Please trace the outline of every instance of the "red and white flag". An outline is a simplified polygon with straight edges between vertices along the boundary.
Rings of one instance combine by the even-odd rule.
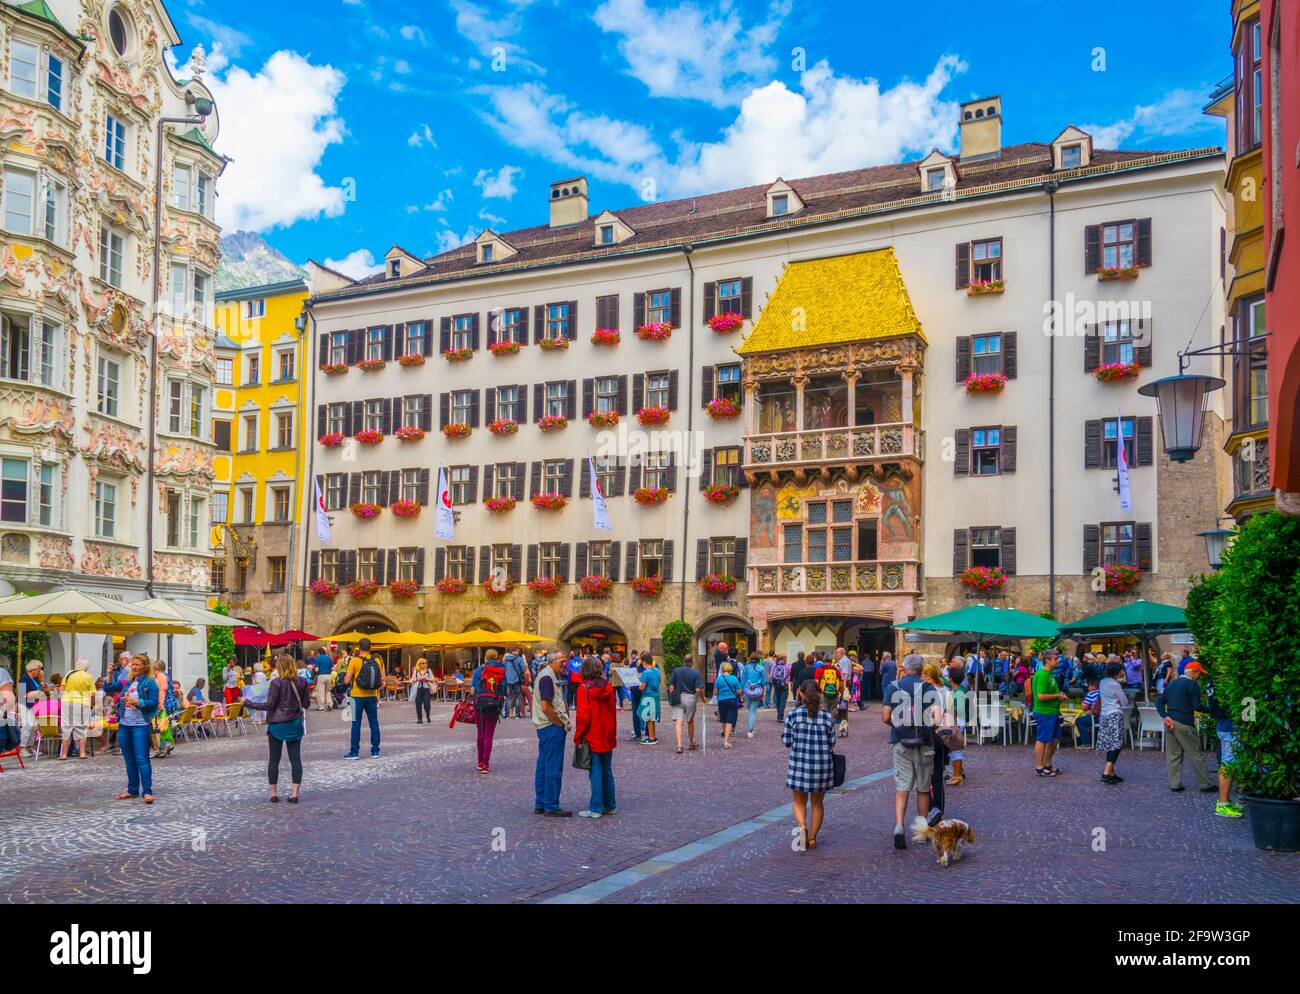
[[[319,478],[315,478],[316,528],[318,539],[324,544],[328,544],[330,540],[330,521],[325,501],[321,490]]]
[[[454,515],[448,481],[446,467],[439,467],[435,524],[435,534],[437,538],[450,542],[454,540]]]

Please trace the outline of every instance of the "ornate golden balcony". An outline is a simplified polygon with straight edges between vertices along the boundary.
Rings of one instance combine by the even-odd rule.
[[[744,470],[756,472],[770,469],[815,468],[871,462],[897,461],[908,458],[922,461],[923,432],[912,424],[895,423],[753,435],[745,439]]]
[[[802,596],[810,594],[825,595],[918,594],[919,590],[918,564],[913,560],[893,561],[860,561],[785,563],[769,565],[750,565],[748,569],[748,596]]]

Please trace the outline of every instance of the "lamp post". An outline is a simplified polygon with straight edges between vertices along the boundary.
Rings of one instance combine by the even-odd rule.
[[[155,487],[155,451],[157,442],[158,378],[157,374],[159,326],[162,294],[161,261],[161,220],[164,207],[162,200],[165,128],[166,124],[188,124],[201,125],[214,108],[213,102],[210,98],[187,91],[185,97],[187,107],[193,110],[193,115],[178,117],[160,117],[156,131],[155,174],[155,191],[153,225],[153,284],[149,365],[150,414],[148,428],[146,507],[146,592],[150,598],[154,597],[154,541],[153,526],[156,500]]]
[[[1211,568],[1216,571],[1222,568],[1223,553],[1236,534],[1235,530],[1231,530],[1220,527],[1197,533],[1205,542],[1208,562]],[[1219,521],[1230,521],[1235,519],[1221,517]]]

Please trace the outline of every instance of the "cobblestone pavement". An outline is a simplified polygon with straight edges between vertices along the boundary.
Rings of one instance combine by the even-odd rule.
[[[828,798],[826,823],[817,852],[792,853],[783,755],[774,711],[761,711],[756,736],[723,753],[712,721],[709,751],[676,755],[669,722],[654,747],[621,741],[614,757],[619,813],[599,821],[542,818],[531,813],[535,737],[530,720],[501,723],[489,777],[475,772],[473,728],[447,729],[451,705],[436,705],[433,726],[416,726],[410,704],[386,703],[380,708],[384,755],[345,763],[347,726],[340,714],[311,713],[304,749],[305,778],[301,805],[266,803],[264,733],[179,745],[173,758],[153,763],[157,804],[113,801],[125,778],[118,756],[61,763],[46,757],[24,772],[4,759],[0,790],[0,900],[12,902],[507,902],[572,899],[579,888],[610,902],[777,901],[1295,901],[1300,895],[1300,858],[1256,852],[1246,822],[1214,818],[1212,799],[1195,791],[1169,793],[1159,752],[1125,753],[1120,767],[1128,782],[1114,789],[1099,784],[1097,756],[1064,750],[1058,764],[1067,773],[1057,780],[1035,780],[1025,747],[971,747],[966,786],[950,789],[949,811],[974,825],[978,841],[959,865],[942,870],[925,849],[892,850],[892,778],[887,776]],[[875,703],[842,742],[851,783],[886,769],[889,753]],[[576,811],[587,803],[586,775],[566,766],[562,805]],[[1093,850],[1098,829],[1104,831],[1105,851]]]

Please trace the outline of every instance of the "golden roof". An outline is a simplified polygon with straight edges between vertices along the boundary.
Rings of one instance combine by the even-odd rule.
[[[922,326],[916,316],[891,247],[874,251],[789,263],[752,330],[738,350],[741,355],[916,334],[924,340]]]

